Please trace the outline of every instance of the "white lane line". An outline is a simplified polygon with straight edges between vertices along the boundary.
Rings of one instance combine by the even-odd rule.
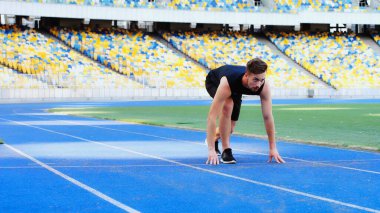
[[[325,166],[338,168],[367,173],[373,174],[380,175],[380,172],[370,170],[360,169],[352,167],[336,165],[337,164],[326,163],[315,161],[311,161],[302,159],[283,156],[281,156],[285,159],[289,159],[302,162],[309,163],[313,165],[321,165]],[[203,143],[201,143],[184,140],[177,139],[173,138],[165,137],[149,134],[131,131],[129,131],[117,129],[105,127],[93,125],[88,125],[86,124],[82,126],[87,126],[102,129],[121,132],[125,132],[126,133],[139,135],[152,137],[162,139],[174,141],[190,143],[205,146],[207,146]],[[251,151],[240,149],[233,149],[244,153],[255,154],[259,155],[268,156],[268,154],[263,153],[259,152]],[[76,122],[65,120],[56,120],[59,121],[75,124],[79,124]],[[35,117],[39,118],[40,117],[34,116],[29,116],[31,117]],[[24,123],[27,125],[29,124]],[[47,118],[42,118],[45,119]]]
[[[71,165],[63,165],[53,166],[53,168],[111,168],[109,169],[116,168],[120,168],[139,167],[177,167],[180,165],[166,164],[160,164],[152,165],[154,164],[148,165],[150,164],[144,165],[135,165],[131,164],[133,165],[119,165],[121,166],[115,165],[95,165],[91,166]],[[41,169],[41,167],[39,166],[1,166],[0,169]],[[193,165],[205,165],[203,164],[190,164]]]
[[[301,146],[318,147],[322,147],[326,148],[331,149],[348,152],[361,153],[368,153],[375,154],[380,156],[380,154],[376,152],[372,151],[348,149],[349,148],[342,148],[330,146],[326,146],[315,144],[300,143],[287,141],[282,141],[282,143],[287,144],[297,145]],[[120,124],[142,125],[147,126],[153,126],[157,128],[170,128],[175,129],[175,127],[158,126],[133,122],[112,120],[114,122]],[[41,119],[47,119],[49,118],[34,116],[27,116],[30,117],[35,117]],[[76,117],[78,116],[66,114],[60,114],[62,115],[74,117]],[[94,120],[101,120],[103,119],[95,118],[91,118]],[[185,128],[177,128],[180,130],[188,130]],[[58,114],[53,112],[52,112],[51,114]],[[90,119],[90,117],[85,117],[88,119]],[[15,112],[14,112],[14,114],[19,114]],[[252,136],[252,137],[256,137],[257,138],[256,136]],[[86,126],[90,126],[92,125],[88,125]],[[198,130],[194,130],[192,131],[196,131]],[[69,122],[71,121],[66,121]]]
[[[41,166],[3,166],[1,167],[0,168],[1,169],[41,169]]]
[[[52,165],[53,168],[111,168],[109,169],[116,168],[120,168],[141,167],[177,167],[180,165],[166,164],[129,164],[127,165]],[[41,169],[41,167],[39,166],[0,166],[0,169]],[[247,162],[241,162],[236,166],[264,166],[268,164],[265,162],[261,163]],[[311,165],[309,164],[311,163],[297,162],[287,162],[287,165],[291,165],[295,167],[303,167]],[[202,163],[192,163],[194,164],[189,164],[187,165],[198,166],[202,166],[206,164]],[[122,160],[127,160],[125,159],[119,159]],[[48,163],[44,163],[47,164],[48,166]]]
[[[355,168],[351,167],[343,166],[338,165],[329,163],[318,162],[306,160],[296,158],[288,157],[283,157],[283,158],[308,163],[314,165],[319,165],[333,167],[350,170],[362,172],[374,174],[380,175],[380,172],[369,170]],[[261,155],[268,155],[263,153],[258,152],[242,150],[240,150],[238,151],[249,153]],[[236,150],[238,150],[237,148]]]
[[[376,161],[380,161],[380,159],[376,159],[372,158],[370,159],[366,159],[350,160],[331,160],[321,161],[317,161],[315,162],[326,163],[340,162],[345,163],[358,163],[365,162]]]
[[[40,161],[29,155],[21,151],[10,145],[6,144],[4,144],[5,146],[13,151],[26,158],[41,166],[42,167],[55,174],[70,182],[79,187],[89,192],[106,201],[123,210],[127,212],[136,213],[140,212],[136,210],[112,198],[93,188],[57,170]]]
[[[209,173],[229,178],[246,182],[282,191],[315,199],[335,204],[352,208],[365,211],[370,212],[380,213],[380,210],[378,210],[349,203],[344,202],[328,198],[307,193],[291,189],[270,184],[249,179],[212,170],[190,165],[161,157],[140,152],[124,148],[90,140],[76,136],[47,129],[31,125],[21,122],[4,119],[0,117],[0,119],[18,123],[27,126],[49,132],[70,137],[73,138],[84,141],[100,145],[114,149],[124,151],[135,154],[167,162],[190,168],[208,173]],[[47,167],[50,167],[45,164]]]
[[[339,168],[344,169],[374,174],[380,175],[380,172],[369,170],[354,168],[352,167],[342,166],[334,164],[307,160],[296,158],[281,156],[285,159],[289,159],[302,162],[308,163],[314,165],[320,165]],[[165,137],[149,134],[131,131],[129,131],[117,129],[106,127],[91,125],[84,125],[82,126],[87,126],[97,128],[114,131],[124,132],[126,133],[139,135],[153,137],[161,139],[190,143],[205,146],[207,146],[203,143],[201,143],[184,140],[177,139],[173,138]],[[246,153],[261,155],[268,156],[268,154],[240,149],[234,149],[234,150]],[[65,120],[64,122],[76,124],[78,124],[78,122],[74,122]]]
[[[126,165],[54,165],[51,167],[56,168],[111,168],[109,169],[115,168],[119,168],[140,167],[177,167],[180,165],[166,164],[130,164]],[[39,166],[34,166],[30,165],[32,166],[0,166],[0,169],[41,169],[41,167]],[[237,166],[264,166],[267,164],[265,163],[252,163],[248,162],[244,163],[240,162]],[[290,162],[286,165],[302,166],[309,165],[307,164],[295,162]],[[190,164],[188,165],[197,166],[203,166],[206,164],[202,163],[193,163],[195,164]],[[122,160],[127,160],[125,159],[119,159]],[[49,163],[44,163],[47,164]]]

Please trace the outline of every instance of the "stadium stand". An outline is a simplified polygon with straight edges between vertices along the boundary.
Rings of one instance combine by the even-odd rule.
[[[254,2],[250,0],[208,0],[204,1],[198,0],[157,0],[155,1],[141,0],[79,0],[19,0],[18,1],[30,2],[49,3],[73,4],[77,5],[100,6],[107,6],[129,8],[156,8],[178,10],[195,10],[218,11],[232,11],[249,12],[260,11],[260,4]]]
[[[2,53],[0,56],[0,63],[21,73],[35,76],[35,78],[50,85],[61,88],[68,88],[72,87],[77,88],[114,87],[133,88],[142,86],[124,76],[116,73],[111,70],[92,61],[77,53],[71,49],[66,47],[55,40],[47,37],[37,31],[29,29],[22,29],[14,25],[12,26],[0,26],[0,38]]]
[[[194,0],[175,0],[173,1],[161,1],[164,3],[159,6],[162,8],[168,8],[177,10],[179,9],[192,10],[196,10],[219,11],[238,11],[243,12],[241,11],[250,12],[258,11],[260,10],[259,6],[255,5],[253,1],[243,0],[235,0],[237,1],[229,0],[210,0],[206,1]]]
[[[236,32],[217,32],[205,33],[187,32],[183,33],[179,32],[173,33],[163,32],[162,36],[174,46],[208,68],[213,69],[225,64],[245,65],[248,59],[259,57],[266,61],[269,65],[268,72],[268,79],[274,87],[281,88],[321,88],[326,87],[317,80],[314,80],[308,75],[303,72],[289,66],[285,60],[278,55],[273,54],[269,48],[255,38],[251,34]]]
[[[15,88],[20,89],[18,88],[26,89],[43,88],[47,88],[50,86],[49,85],[33,78],[31,75],[25,74],[21,74],[16,71],[6,67],[0,65],[0,80],[1,78],[0,84],[0,88],[2,89],[11,88]]]
[[[292,1],[294,0],[274,0],[275,5],[273,6],[272,11],[281,12],[293,12],[293,13],[297,12],[298,8],[300,8],[302,1],[294,2]]]
[[[70,29],[62,29],[52,28],[51,33],[72,47],[99,62],[126,75],[131,76],[152,87],[183,88],[203,88],[206,72],[204,68],[185,58],[179,55],[150,36],[139,31],[135,32],[122,29],[100,29],[93,31],[89,29],[82,31],[78,31]]]
[[[352,33],[308,33],[310,32],[272,33],[267,32],[267,35],[278,48],[291,58],[315,75],[337,88],[380,88],[380,57],[357,36]]]
[[[329,12],[358,12],[379,11],[380,9],[380,3],[377,3],[376,0],[372,7],[366,1],[358,0],[273,0],[275,4],[271,7],[271,11],[277,12],[296,13],[302,11],[306,11]]]
[[[371,35],[375,42],[379,45],[380,45],[380,33],[376,32],[372,32]]]
[[[166,9],[172,10],[213,11],[247,12],[266,12],[270,11],[282,13],[297,13],[301,11],[335,12],[357,12],[380,11],[380,2],[377,0],[370,6],[367,1],[361,0],[276,0],[266,1],[266,5],[263,5],[261,0],[207,0],[203,1],[199,0],[121,0],[15,0],[22,2],[47,3],[70,4],[74,5],[97,6],[111,7],[132,8]]]

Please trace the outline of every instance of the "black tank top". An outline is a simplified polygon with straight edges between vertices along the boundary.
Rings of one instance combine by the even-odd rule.
[[[219,85],[221,79],[224,75],[226,77],[230,87],[232,96],[235,95],[243,94],[248,95],[260,95],[261,92],[264,86],[265,82],[262,85],[259,89],[259,90],[255,92],[243,86],[242,81],[242,79],[244,75],[246,70],[246,66],[225,65],[210,71],[208,75],[210,79],[214,84]]]

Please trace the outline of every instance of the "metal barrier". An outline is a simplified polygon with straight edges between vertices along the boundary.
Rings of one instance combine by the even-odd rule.
[[[117,100],[154,99],[208,99],[210,98],[206,90],[202,88],[147,88],[79,88],[75,89],[59,88],[46,88],[42,89],[30,88],[0,88],[0,103],[13,102],[34,102],[67,101],[101,100]],[[350,99],[371,98],[380,98],[380,89],[342,89],[338,90],[330,89],[294,89],[272,88],[272,97],[280,99],[301,98],[346,98]]]

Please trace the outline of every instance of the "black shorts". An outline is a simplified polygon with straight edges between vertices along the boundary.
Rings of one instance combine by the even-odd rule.
[[[242,100],[242,95],[233,93],[231,96],[232,99],[234,104],[233,106],[233,110],[231,116],[231,120],[234,121],[238,121],[240,113],[241,106]],[[206,89],[209,95],[210,95],[213,99],[215,95],[219,84],[217,84],[213,81],[212,80],[210,76],[208,75],[205,82]]]

